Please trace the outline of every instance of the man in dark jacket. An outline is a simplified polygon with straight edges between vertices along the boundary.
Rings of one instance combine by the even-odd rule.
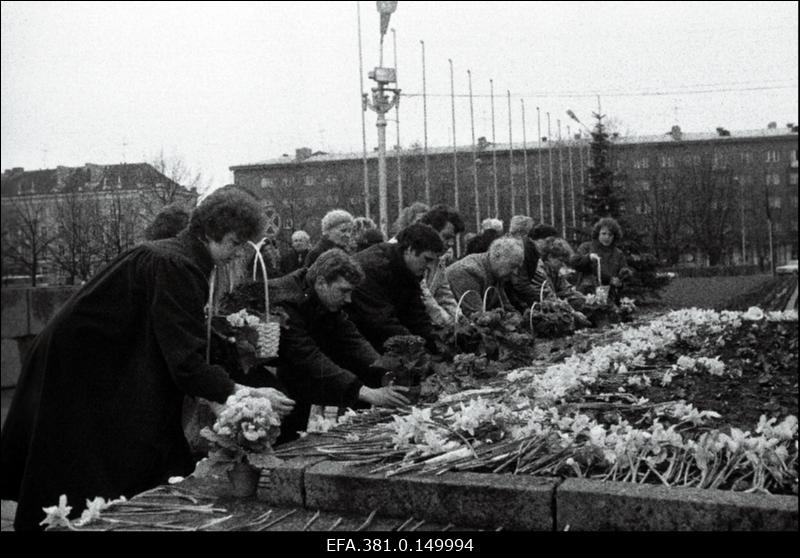
[[[354,256],[364,270],[365,279],[353,293],[353,301],[348,310],[362,334],[377,350],[382,351],[384,340],[396,335],[417,335],[423,337],[429,350],[435,351],[435,346],[431,320],[423,304],[420,283],[427,269],[436,265],[444,249],[444,245],[438,232],[427,224],[415,223],[404,229],[397,236],[397,242],[376,244]]]
[[[383,370],[370,367],[379,355],[364,338],[342,309],[351,301],[351,293],[364,277],[360,266],[341,249],[332,249],[319,256],[309,269],[302,268],[288,275],[269,282],[272,304],[285,310],[289,317],[285,328],[281,330],[277,372],[278,378],[297,403],[294,410],[282,422],[279,444],[298,438],[297,432],[306,429],[311,405],[354,407],[361,403],[383,406],[400,406],[410,402],[403,394],[408,389],[401,386],[380,387]]]
[[[87,499],[129,497],[166,482],[170,476],[190,474],[194,466],[180,420],[184,394],[222,403],[239,388],[222,367],[206,363],[206,329],[203,313],[209,296],[209,276],[215,266],[230,260],[247,240],[258,236],[263,226],[260,205],[237,191],[215,191],[193,211],[188,227],[173,238],[140,244],[117,257],[71,297],[36,338],[26,359],[2,433],[2,498],[18,502],[14,525],[16,530],[34,530],[45,517],[42,507],[56,505],[63,493],[78,517]],[[289,412],[293,403],[274,389],[261,388],[279,414]]]

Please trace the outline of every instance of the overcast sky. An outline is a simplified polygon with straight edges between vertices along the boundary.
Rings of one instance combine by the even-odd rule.
[[[325,151],[360,151],[362,147],[357,14],[357,2],[3,2],[2,7],[2,167],[38,168],[149,161],[162,149],[168,157],[180,157],[216,188],[232,181],[228,167],[278,157],[302,146]],[[551,112],[552,137],[557,137],[557,120],[575,132],[578,126],[564,114],[570,108],[589,124],[600,93],[603,113],[614,119],[621,132],[640,135],[665,133],[676,123],[686,132],[713,131],[718,125],[737,131],[798,122],[798,2],[429,2],[400,0],[389,25],[396,30],[399,87],[404,91],[400,109],[401,145],[423,142],[421,39],[425,44],[429,146],[449,145],[452,141],[449,58],[453,59],[456,100],[456,139],[459,144],[471,143],[467,69],[472,69],[476,136],[492,137],[489,78],[494,79],[496,139],[504,144],[509,138],[507,90],[511,92],[513,142],[523,141],[521,98],[525,104],[527,142],[537,138],[536,106],[540,107],[542,134],[547,135],[545,112]],[[379,17],[374,2],[360,2],[365,90],[372,86],[366,72],[379,64]],[[377,144],[374,112],[366,113],[368,150]],[[393,66],[392,32],[386,35],[383,66]],[[389,146],[397,142],[394,122],[387,127]]]

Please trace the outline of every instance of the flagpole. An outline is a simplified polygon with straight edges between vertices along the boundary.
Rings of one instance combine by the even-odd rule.
[[[362,102],[361,120],[362,128],[363,162],[364,213],[366,218],[370,218],[369,195],[369,177],[367,157],[366,130],[365,114],[367,109],[367,100],[363,82],[363,62],[362,39],[361,28],[360,1],[357,1],[358,40],[359,62],[359,71],[360,87]]]
[[[473,172],[474,197],[475,209],[476,231],[480,233],[480,201],[477,168],[477,156],[475,140],[474,114],[473,101],[471,72],[468,68],[467,72],[468,76],[470,109],[471,134],[472,146]]]
[[[524,176],[524,180],[526,199],[526,215],[531,216],[531,205],[529,181],[528,169],[527,150],[526,135],[525,112],[524,99],[521,99],[522,121],[523,145],[523,156]]]

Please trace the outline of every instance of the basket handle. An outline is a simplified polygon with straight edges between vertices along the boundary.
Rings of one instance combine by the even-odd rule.
[[[539,297],[539,302],[543,302],[543,295],[545,286],[548,280],[546,276],[545,275],[545,279],[542,282],[542,284],[540,288]]]
[[[207,364],[211,364],[210,363],[211,338],[213,309],[216,280],[218,270],[217,266],[214,266],[209,281],[209,296],[207,306],[207,334],[206,357]]]
[[[487,303],[488,297],[489,290],[493,290],[497,291],[499,300],[500,300],[500,305],[502,309],[504,306],[498,289],[491,285],[485,289],[483,297],[483,312],[486,312]]]
[[[454,322],[454,340],[457,341],[458,329],[459,315],[465,315],[461,311],[461,306],[465,298],[469,293],[473,293],[479,296],[477,292],[473,290],[469,289],[463,293],[460,297],[458,302],[456,306]]]
[[[533,325],[533,313],[535,308],[537,304],[541,305],[541,302],[535,302],[531,305],[530,309],[529,318],[529,326],[531,333],[531,334],[535,336],[535,333]]]
[[[267,239],[265,236],[258,243],[248,242],[255,250],[255,255],[253,265],[253,279],[255,282],[256,276],[257,264],[260,264],[263,276],[264,282],[265,312],[265,319],[269,314],[269,297],[267,281],[268,281],[268,276],[263,256],[261,253],[261,248]]]
[[[599,256],[598,256],[596,262],[597,260],[597,272],[598,286],[602,286],[601,271],[601,260]]]

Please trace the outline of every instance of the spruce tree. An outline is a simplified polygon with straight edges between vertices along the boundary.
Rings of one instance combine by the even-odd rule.
[[[611,217],[617,220],[623,232],[623,238],[617,245],[626,255],[629,266],[635,271],[634,275],[625,285],[624,294],[634,298],[642,303],[658,297],[658,291],[665,286],[668,280],[656,276],[657,259],[643,242],[643,235],[630,224],[626,218],[624,193],[614,182],[612,145],[603,122],[604,114],[592,113],[597,121],[595,128],[592,132],[592,142],[590,147],[591,165],[589,171],[590,183],[585,190],[584,199],[584,218],[589,225],[588,236],[591,236],[591,228],[600,218]]]

